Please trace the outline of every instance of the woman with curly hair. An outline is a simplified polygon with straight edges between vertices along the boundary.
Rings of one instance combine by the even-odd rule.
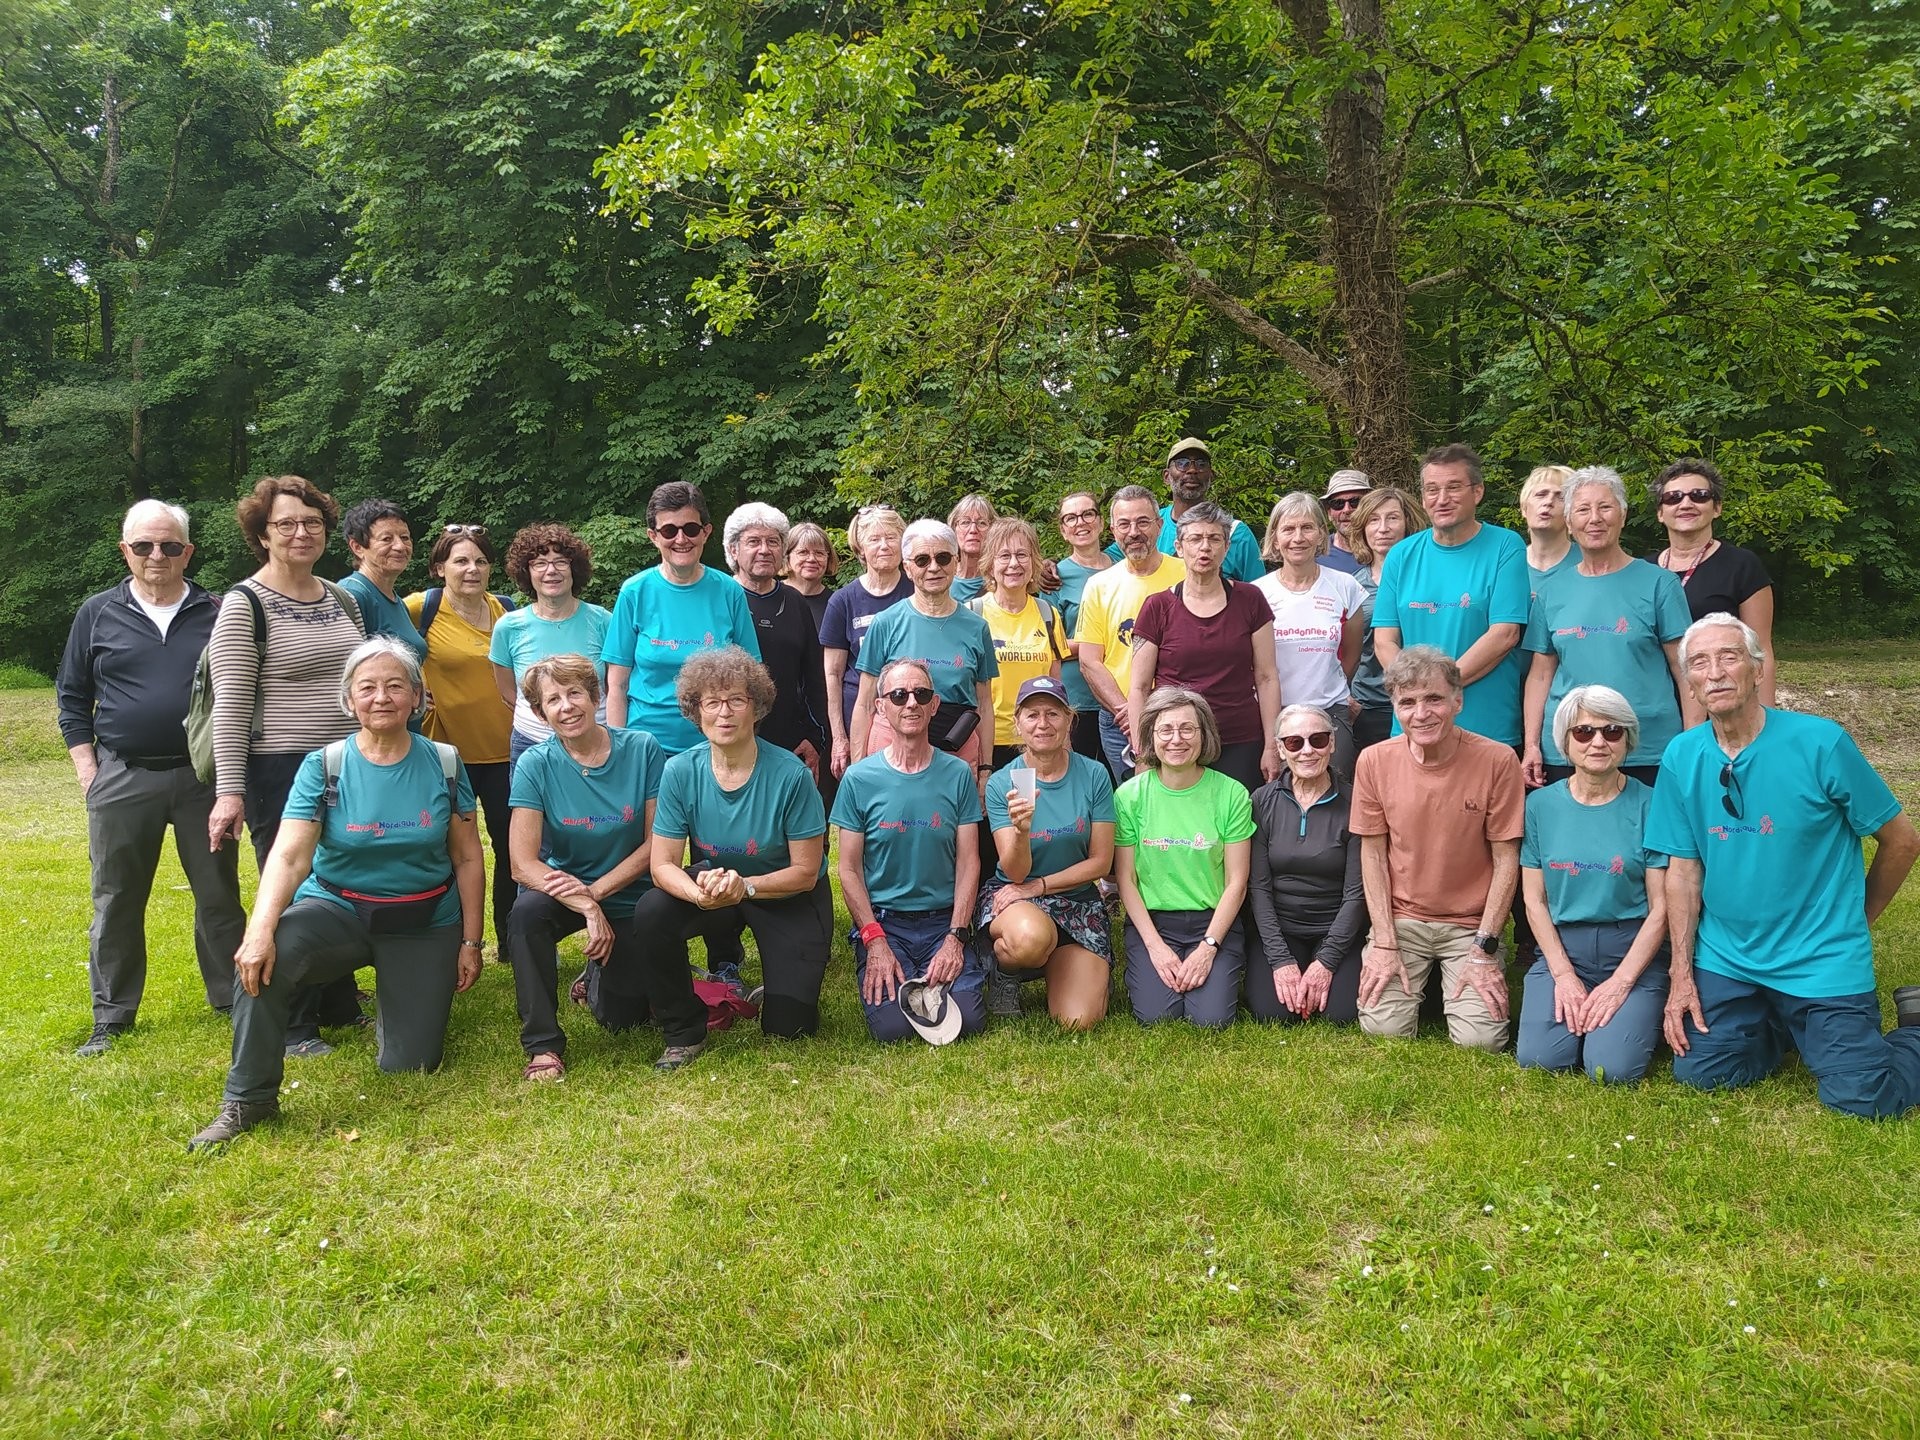
[[[524,676],[534,663],[556,654],[579,654],[595,658],[602,696],[595,717],[604,722],[605,665],[598,660],[612,615],[606,608],[579,600],[592,576],[591,548],[568,527],[554,522],[524,526],[509,543],[506,568],[516,588],[533,598],[529,607],[503,614],[494,626],[488,651],[499,695],[514,711],[508,763],[515,764],[526,749],[550,737],[554,732],[527,701],[521,689]]]

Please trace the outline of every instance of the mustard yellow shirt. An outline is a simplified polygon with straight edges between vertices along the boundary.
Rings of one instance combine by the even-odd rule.
[[[513,710],[500,699],[488,653],[492,625],[506,612],[503,603],[489,594],[487,630],[477,629],[460,616],[450,601],[443,599],[427,636],[428,650],[423,669],[432,702],[422,727],[428,738],[453,745],[468,765],[504,763],[508,760]],[[405,598],[406,609],[417,626],[424,609],[425,593],[417,592]]]
[[[994,744],[1009,747],[1020,743],[1014,727],[1015,702],[1020,686],[1031,678],[1058,673],[1059,660],[1066,654],[1067,638],[1057,609],[1051,610],[1051,637],[1037,601],[1029,595],[1023,609],[1012,614],[1002,608],[988,592],[975,602],[991,633],[999,674],[991,685],[994,708]]]

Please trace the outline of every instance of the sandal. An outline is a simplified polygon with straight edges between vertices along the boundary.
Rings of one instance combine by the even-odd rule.
[[[544,1082],[557,1081],[564,1077],[566,1067],[561,1056],[551,1052],[543,1052],[530,1058],[523,1069],[523,1078],[529,1081]]]
[[[584,1007],[588,1005],[588,981],[589,971],[584,969],[572,983],[569,989],[569,998],[573,1004]]]

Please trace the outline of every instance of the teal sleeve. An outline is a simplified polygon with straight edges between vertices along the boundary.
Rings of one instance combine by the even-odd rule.
[[[1536,802],[1545,792],[1538,789],[1527,796],[1525,803],[1525,828],[1520,851],[1520,864],[1523,869],[1539,870],[1541,866],[1538,831],[1544,819],[1544,805]]]
[[[1010,778],[1012,762],[990,775],[987,783],[985,807],[987,823],[991,830],[1010,828],[1012,824],[1007,808],[1007,799],[1010,788]]]
[[[1376,630],[1384,628],[1400,629],[1397,594],[1399,586],[1399,573],[1402,568],[1403,548],[1407,542],[1403,540],[1388,553],[1381,567],[1380,577],[1376,588],[1371,627]]]
[[[1249,526],[1242,522],[1236,522],[1230,540],[1222,571],[1229,579],[1250,583],[1259,579],[1266,573],[1258,545]]]
[[[1535,596],[1531,601],[1528,620],[1521,644],[1522,649],[1535,653],[1553,653],[1546,613],[1547,598],[1544,592]]]
[[[283,818],[310,821],[320,818],[324,789],[324,762],[322,750],[314,750],[307,755],[298,770],[282,812]]]
[[[824,834],[827,827],[824,808],[818,790],[803,765],[790,778],[782,812],[782,820],[788,840],[815,838]]]
[[[1114,823],[1116,818],[1116,800],[1110,776],[1105,767],[1090,761],[1092,797],[1089,807],[1089,818],[1096,823]]]
[[[1901,813],[1902,808],[1897,798],[1844,730],[1835,735],[1828,761],[1819,767],[1826,779],[1827,793],[1841,808],[1854,834],[1863,837],[1873,834]]]
[[[642,801],[656,799],[660,791],[666,760],[664,749],[650,734],[646,739],[642,787]]]
[[[456,761],[456,810],[459,815],[470,817],[476,813],[476,803],[475,794],[464,761]],[[438,759],[436,754],[436,769],[438,766]]]
[[[684,840],[689,837],[691,828],[690,779],[685,766],[674,766],[670,772],[663,771],[651,792],[657,799],[652,833],[671,839]]]
[[[545,814],[546,806],[546,769],[542,761],[544,744],[532,747],[524,753],[512,768],[509,802],[510,808],[529,809]]]
[[[600,659],[605,665],[616,665],[632,669],[635,657],[634,648],[638,630],[638,596],[641,577],[635,576],[623,584],[618,594],[604,638]]]
[[[1532,604],[1532,590],[1524,545],[1516,544],[1504,547],[1496,569],[1493,592],[1489,599],[1488,612],[1490,624],[1527,624]]]
[[[513,628],[508,625],[506,616],[502,616],[495,624],[489,639],[488,655],[489,663],[511,669],[513,664],[509,637]]]
[[[1680,579],[1671,571],[1656,567],[1655,602],[1655,621],[1656,633],[1662,645],[1675,642],[1683,638],[1686,630],[1691,623],[1691,614]]]
[[[1663,763],[1659,784],[1654,787],[1652,802],[1647,816],[1645,845],[1648,850],[1671,857],[1698,859],[1700,855],[1699,841],[1688,819],[1688,793],[1692,789],[1678,772],[1670,747],[1668,760]]]

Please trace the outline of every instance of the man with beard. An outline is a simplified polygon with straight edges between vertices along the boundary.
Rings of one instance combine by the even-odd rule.
[[[1172,503],[1159,508],[1160,527],[1156,542],[1160,554],[1171,556],[1176,554],[1178,519],[1193,505],[1209,499],[1215,476],[1208,444],[1196,437],[1186,437],[1176,442],[1169,453],[1163,475]],[[1265,573],[1258,540],[1245,522],[1235,519],[1221,573],[1227,580],[1253,582]],[[1106,552],[1117,561],[1122,557],[1123,547],[1117,536]]]
[[[1090,578],[1083,593],[1075,635],[1082,676],[1101,705],[1100,728],[1102,748],[1118,784],[1132,778],[1135,770],[1127,725],[1128,689],[1131,679],[1131,643],[1134,624],[1147,597],[1176,585],[1186,575],[1184,563],[1154,547],[1160,520],[1150,491],[1132,484],[1117,492],[1111,504],[1110,523],[1123,562]]]

